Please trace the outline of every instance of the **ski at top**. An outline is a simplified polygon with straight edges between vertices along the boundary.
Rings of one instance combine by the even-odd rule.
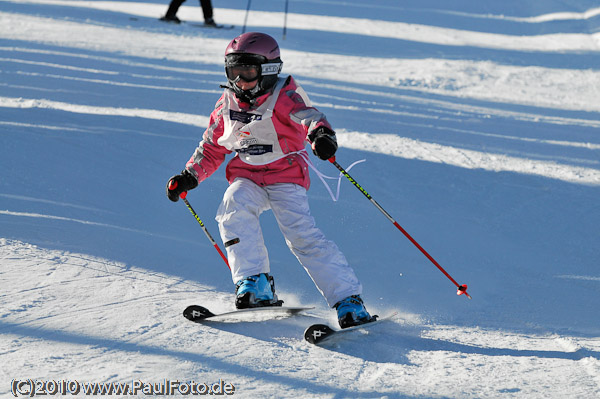
[[[363,324],[342,329],[335,329],[325,324],[314,324],[310,326],[305,330],[304,335],[305,340],[312,344],[318,345],[323,343],[332,341],[335,338],[339,338],[348,333],[362,329],[370,328],[371,327],[382,322],[390,320],[398,314],[395,311],[394,313],[374,321]]]
[[[235,28],[235,25],[216,24],[214,25],[199,23],[186,23],[190,26],[196,27],[203,28],[221,29],[230,30]]]
[[[210,24],[194,22],[190,22],[179,20],[168,20],[163,18],[158,19],[159,21],[176,25],[186,26],[185,25],[194,27],[212,29],[219,29],[230,30],[235,28],[236,26],[232,24]],[[140,19],[136,17],[130,17],[129,20],[134,21],[139,21]]]

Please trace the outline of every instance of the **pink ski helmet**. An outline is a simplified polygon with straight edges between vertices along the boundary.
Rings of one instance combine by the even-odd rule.
[[[235,92],[237,97],[241,100],[246,102],[250,102],[257,97],[265,93],[274,86],[282,67],[282,62],[280,58],[280,52],[278,44],[275,39],[266,34],[257,32],[249,32],[240,35],[232,40],[227,47],[225,51],[225,69],[228,81],[227,87]],[[257,85],[252,90],[242,90],[235,83],[241,79],[250,82],[258,79]]]

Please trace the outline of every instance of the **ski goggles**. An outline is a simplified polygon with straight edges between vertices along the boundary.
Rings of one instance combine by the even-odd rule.
[[[282,63],[266,63],[261,65],[251,64],[239,64],[226,66],[226,73],[229,80],[236,81],[238,78],[247,82],[254,82],[262,76],[271,75],[276,75],[281,71]]]
[[[259,71],[260,65],[236,65],[232,66],[228,66],[226,69],[228,79],[233,80],[240,79],[246,82],[251,82],[256,81],[259,77]]]

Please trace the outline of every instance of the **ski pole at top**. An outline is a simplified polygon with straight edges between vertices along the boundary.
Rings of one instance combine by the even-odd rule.
[[[467,298],[472,299],[472,298],[467,292],[467,284],[459,285],[452,277],[419,243],[403,228],[392,218],[390,214],[377,203],[365,189],[358,184],[348,173],[343,167],[336,162],[335,156],[328,159],[358,190],[386,216],[386,218],[396,226],[426,257],[458,288],[457,295],[461,295],[464,294]]]

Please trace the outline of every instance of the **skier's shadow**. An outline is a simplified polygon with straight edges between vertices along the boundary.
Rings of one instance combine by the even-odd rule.
[[[430,327],[419,325],[406,325],[392,321],[388,323],[383,323],[344,334],[318,345],[319,350],[327,350],[373,362],[382,363],[412,364],[410,353],[416,352],[451,352],[465,355],[474,354],[489,356],[532,357],[554,359],[577,360],[590,357],[600,360],[600,352],[584,348],[572,351],[530,349],[524,348],[489,347],[472,344],[456,342],[445,339],[427,337],[425,333]],[[221,322],[210,322],[202,323],[208,328],[214,328],[234,334],[239,334],[259,340],[275,343],[282,346],[296,347],[300,345],[309,348],[318,348],[302,339],[302,334],[305,328],[323,319],[308,315],[303,315],[277,320]]]
[[[171,357],[195,364],[204,369],[225,373],[236,376],[251,376],[256,379],[263,380],[271,384],[280,384],[284,386],[295,387],[301,390],[305,390],[310,397],[317,397],[316,394],[331,397],[358,397],[356,392],[344,387],[331,386],[327,383],[311,381],[304,378],[287,375],[269,370],[260,370],[255,367],[236,363],[203,353],[196,353],[191,351],[166,348],[154,345],[124,341],[120,339],[107,338],[99,336],[94,336],[56,329],[33,326],[0,320],[0,335],[7,334],[38,340],[78,345],[99,348],[104,348],[108,351],[120,351],[128,353]],[[376,391],[371,392],[361,392],[362,397],[366,395],[373,397],[380,394]],[[237,328],[246,327],[251,324],[263,324],[261,323],[240,323]],[[245,387],[241,386],[239,391],[243,392]],[[228,323],[233,330],[234,324]],[[393,395],[389,397],[401,397]],[[400,396],[404,399],[408,396]]]
[[[390,362],[404,364],[410,363],[406,356],[409,351],[414,349],[412,343],[405,343],[393,332],[399,328],[395,322],[371,326],[367,329],[359,329],[338,336],[317,346],[306,342],[303,337],[304,330],[309,326],[316,323],[323,323],[323,318],[309,313],[290,317],[282,316],[277,318],[267,317],[263,320],[253,318],[245,318],[207,321],[201,322],[202,328],[212,328],[224,332],[241,335],[245,337],[276,344],[283,347],[296,348],[304,346],[308,350],[329,350],[370,361],[379,362]]]
[[[429,327],[417,326],[410,327],[399,325],[395,323],[386,323],[367,329],[343,335],[338,339],[323,343],[321,348],[370,361],[382,363],[412,364],[410,353],[427,352],[451,352],[463,355],[475,354],[487,356],[516,357],[531,357],[552,359],[579,360],[590,357],[600,360],[600,352],[584,348],[573,351],[530,349],[525,348],[487,347],[474,344],[455,342],[445,339],[425,337],[423,333]]]
[[[293,340],[301,339],[305,328],[314,323],[322,322],[322,318],[308,314],[299,314],[292,316],[288,315],[274,316],[268,314],[262,315],[255,313],[241,314],[239,316],[220,319],[206,320],[200,323],[201,328],[210,328],[233,334],[238,334],[246,337],[268,342],[278,343],[284,346],[290,346],[294,345]]]

